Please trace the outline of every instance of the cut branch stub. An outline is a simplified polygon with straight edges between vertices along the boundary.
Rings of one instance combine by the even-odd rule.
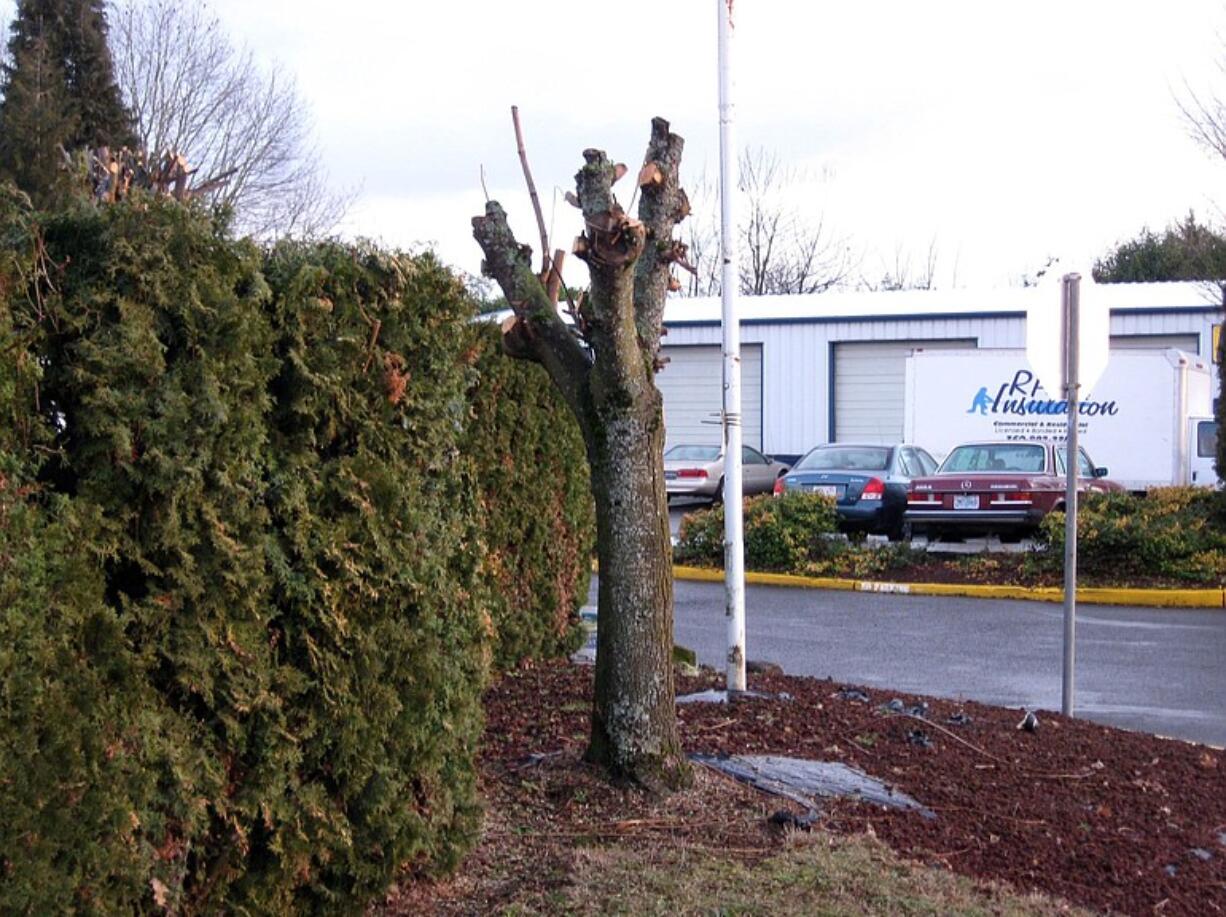
[[[486,203],[485,214],[472,219],[474,234],[485,255],[482,267],[484,273],[498,282],[516,313],[523,316],[537,307],[549,305],[548,299],[531,265],[532,251],[531,246],[518,244],[507,222],[505,212],[497,200]]]
[[[503,351],[512,358],[539,362],[538,356],[531,340],[531,333],[527,325],[512,314],[501,322],[501,339]]]
[[[639,174],[640,198],[638,216],[645,227],[649,243],[635,267],[635,291],[636,321],[640,339],[646,343],[653,365],[658,365],[657,356],[663,320],[664,304],[668,291],[676,288],[670,269],[672,263],[687,264],[685,247],[671,238],[676,223],[689,214],[689,202],[679,183],[679,171],[684,142],[681,137],[670,132],[668,120],[656,117],[652,122],[652,133],[643,167]]]
[[[531,247],[518,243],[507,222],[505,211],[497,201],[488,201],[483,215],[472,218],[473,233],[484,254],[483,272],[497,281],[518,320],[503,327],[503,346],[508,355],[541,363],[560,390],[584,430],[588,430],[589,418],[584,394],[592,360],[557,311],[556,304],[550,301],[545,286],[531,266]]]
[[[638,178],[638,184],[640,188],[646,188],[664,183],[664,174],[659,165],[654,162],[649,161],[641,168]]]
[[[676,264],[692,274],[697,274],[697,268],[688,260],[688,244],[678,239],[673,239],[666,243],[661,243],[659,257],[664,261]],[[670,290],[673,289],[670,284]]]
[[[595,216],[587,221],[587,233],[577,239],[573,253],[587,263],[616,267],[633,264],[643,251],[647,230],[639,221],[628,218],[615,203],[615,210]]]
[[[691,211],[691,206],[687,195],[683,188],[677,188],[677,201],[672,216],[674,223],[680,222],[690,215]]]
[[[589,221],[600,214],[612,212],[618,206],[612,191],[612,185],[615,179],[615,168],[602,150],[588,148],[583,152],[585,164],[575,176],[578,197],[585,219]]]
[[[646,230],[639,221],[628,218],[612,193],[612,184],[625,172],[625,167],[610,162],[603,150],[587,149],[584,153],[585,165],[576,175],[576,188],[586,224],[586,243],[575,247],[574,254],[590,264],[617,267],[633,264],[641,254],[646,236]]]

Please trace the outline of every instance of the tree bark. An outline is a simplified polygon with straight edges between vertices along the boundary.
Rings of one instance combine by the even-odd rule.
[[[643,459],[662,455],[664,433],[661,400],[653,385],[653,397],[625,408],[603,406],[593,443],[589,447],[598,531],[599,585],[599,621],[592,730],[587,759],[608,767],[613,775],[655,789],[678,785],[688,778],[676,728],[672,662],[673,620],[672,551],[663,478]]]
[[[584,214],[585,230],[576,242],[575,254],[587,263],[592,280],[575,328],[565,324],[531,265],[531,250],[515,241],[500,205],[490,201],[484,216],[473,219],[474,235],[485,254],[484,271],[498,281],[515,315],[504,326],[504,350],[511,356],[542,363],[578,420],[586,444],[597,518],[598,556],[600,567],[598,640],[591,738],[587,758],[606,767],[613,778],[661,791],[688,783],[690,775],[677,733],[672,664],[673,596],[671,569],[672,554],[662,462],[664,428],[661,396],[653,383],[671,262],[684,257],[684,247],[671,238],[673,227],[689,210],[676,178],[683,142],[657,117],[648,148],[648,166],[640,174],[640,221],[627,217],[613,195],[612,184],[626,172],[597,150],[584,151],[585,164],[576,177],[578,202]]]

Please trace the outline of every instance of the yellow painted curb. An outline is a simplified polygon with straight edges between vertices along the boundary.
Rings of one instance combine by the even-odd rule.
[[[971,597],[1056,602],[1063,602],[1063,589],[1051,587],[933,583],[899,583],[811,577],[787,574],[747,572],[745,578],[748,584],[898,594]],[[1087,587],[1077,590],[1078,603],[1170,608],[1226,609],[1226,592],[1222,589],[1142,589]],[[674,566],[674,579],[695,581],[722,582],[724,577],[723,569]]]
[[[1096,588],[1078,589],[1078,600],[1092,603],[1142,605],[1157,607],[1207,608],[1226,609],[1226,591],[1219,589],[1192,589],[1176,590]]]
[[[806,588],[817,588],[849,591],[856,589],[857,583],[852,580],[829,578],[819,578],[790,574],[754,572],[746,572],[745,577],[747,583],[758,585],[771,585]],[[674,579],[711,582],[724,582],[724,570],[716,568],[699,568],[683,566],[673,566]]]
[[[856,581],[836,578],[819,578],[796,575],[758,572],[746,572],[746,582],[761,585],[774,585],[795,587],[850,591],[856,589],[858,585]]]

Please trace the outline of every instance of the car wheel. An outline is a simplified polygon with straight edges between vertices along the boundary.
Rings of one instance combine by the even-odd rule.
[[[721,476],[716,485],[716,487],[711,500],[711,505],[714,506],[722,504],[724,500],[724,488],[725,480],[723,476]]]

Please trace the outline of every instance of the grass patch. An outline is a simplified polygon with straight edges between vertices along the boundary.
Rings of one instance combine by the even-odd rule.
[[[959,915],[1048,915],[1061,908],[1059,901],[1036,895],[1018,895],[998,885],[980,883],[942,870],[906,863],[879,842],[867,837],[845,838],[820,832],[795,836],[786,852],[751,864],[707,850],[667,845],[635,850],[623,845],[576,850],[572,881],[564,893],[554,892],[538,911],[522,905],[518,913],[550,913],[620,915],[834,915],[854,914]]]

